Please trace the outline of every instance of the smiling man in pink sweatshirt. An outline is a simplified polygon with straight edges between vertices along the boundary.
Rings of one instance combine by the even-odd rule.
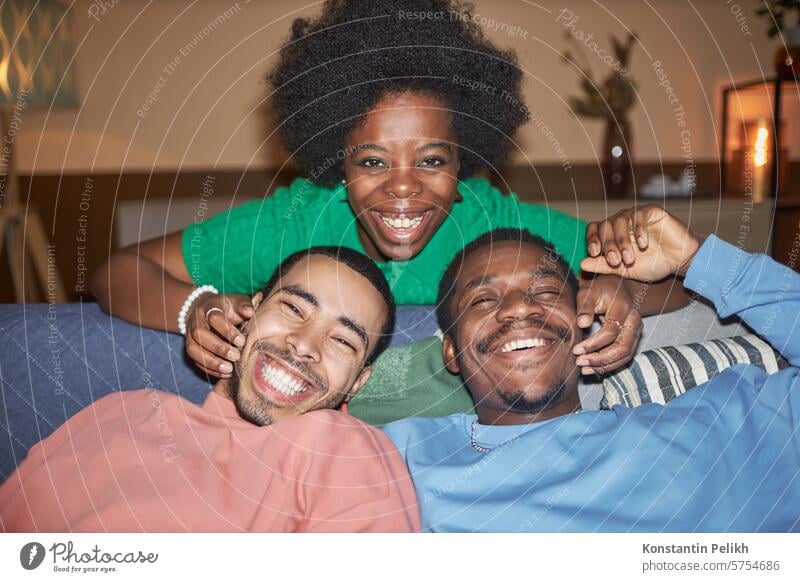
[[[0,488],[0,531],[413,531],[419,529],[416,501],[404,461],[384,433],[336,410],[367,381],[373,361],[386,346],[394,321],[394,302],[385,278],[370,259],[346,248],[316,247],[288,257],[262,291],[253,297],[255,313],[242,330],[247,338],[231,379],[220,380],[201,407],[180,397],[151,388],[109,395],[69,419],[59,430],[33,448],[17,470]]]

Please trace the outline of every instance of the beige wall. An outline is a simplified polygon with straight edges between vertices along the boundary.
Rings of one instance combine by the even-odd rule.
[[[268,131],[262,110],[265,91],[263,77],[294,16],[318,11],[319,4],[282,0],[200,0],[196,2],[117,0],[105,0],[106,11],[97,9],[102,2],[77,1],[72,23],[79,45],[76,62],[83,104],[80,110],[26,112],[16,146],[20,171],[67,172],[217,167],[230,168],[273,166],[282,163],[274,147],[264,141]],[[637,158],[644,160],[681,158],[681,130],[651,65],[658,60],[685,111],[692,155],[698,160],[718,157],[719,86],[726,81],[770,74],[775,43],[767,39],[764,24],[753,16],[753,2],[717,0],[633,0],[565,1],[481,0],[475,3],[477,15],[519,27],[513,35],[501,27],[489,34],[498,42],[518,50],[525,73],[528,105],[542,119],[542,126],[529,125],[520,135],[518,159],[558,163],[559,155],[543,130],[551,129],[571,163],[592,162],[603,131],[601,122],[576,120],[565,106],[565,97],[577,92],[578,78],[558,57],[567,45],[558,12],[565,7],[579,17],[571,30],[596,34],[602,48],[608,48],[607,33],[623,34],[627,28],[639,32],[641,43],[632,56],[632,74],[639,86],[640,102],[632,114]],[[136,114],[157,84],[161,84],[157,101],[140,116]],[[587,53],[597,77],[605,67],[594,54]],[[221,15],[217,29],[207,34],[202,30]],[[176,56],[182,59],[170,73],[163,70]],[[740,6],[744,21],[733,14]]]

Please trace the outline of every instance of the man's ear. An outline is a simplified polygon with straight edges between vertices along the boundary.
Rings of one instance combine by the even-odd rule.
[[[263,294],[260,290],[252,296],[251,300],[254,310],[257,310],[264,298]]]
[[[372,371],[372,366],[367,366],[361,370],[352,387],[349,391],[345,399],[345,402],[349,402],[354,395],[364,386],[371,375]]]
[[[456,375],[460,374],[460,368],[457,362],[457,349],[455,344],[449,335],[444,335],[442,342],[442,348],[443,358],[446,368],[452,373]]]
[[[251,303],[253,307],[253,315],[250,319],[246,319],[236,326],[242,333],[246,333],[249,324],[255,320],[255,313],[258,309],[264,298],[263,292],[257,291],[251,298]]]

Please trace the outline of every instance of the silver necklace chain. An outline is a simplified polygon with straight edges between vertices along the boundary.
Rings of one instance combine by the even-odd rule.
[[[476,432],[476,428],[478,421],[477,416],[473,421],[471,425],[470,439],[471,445],[475,450],[481,453],[487,453],[491,451],[491,449],[481,446],[477,441]]]
[[[477,451],[481,453],[487,453],[493,450],[483,446],[478,443],[476,433],[476,428],[478,424],[478,418],[476,417],[471,424],[470,437],[470,442],[472,447]],[[573,414],[577,414],[581,412],[580,408],[579,410],[575,410]]]

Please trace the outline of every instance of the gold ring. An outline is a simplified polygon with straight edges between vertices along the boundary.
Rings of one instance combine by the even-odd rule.
[[[603,322],[603,326],[604,325],[609,322],[614,324],[619,328],[620,332],[626,328],[618,321],[612,318],[604,318]]]

